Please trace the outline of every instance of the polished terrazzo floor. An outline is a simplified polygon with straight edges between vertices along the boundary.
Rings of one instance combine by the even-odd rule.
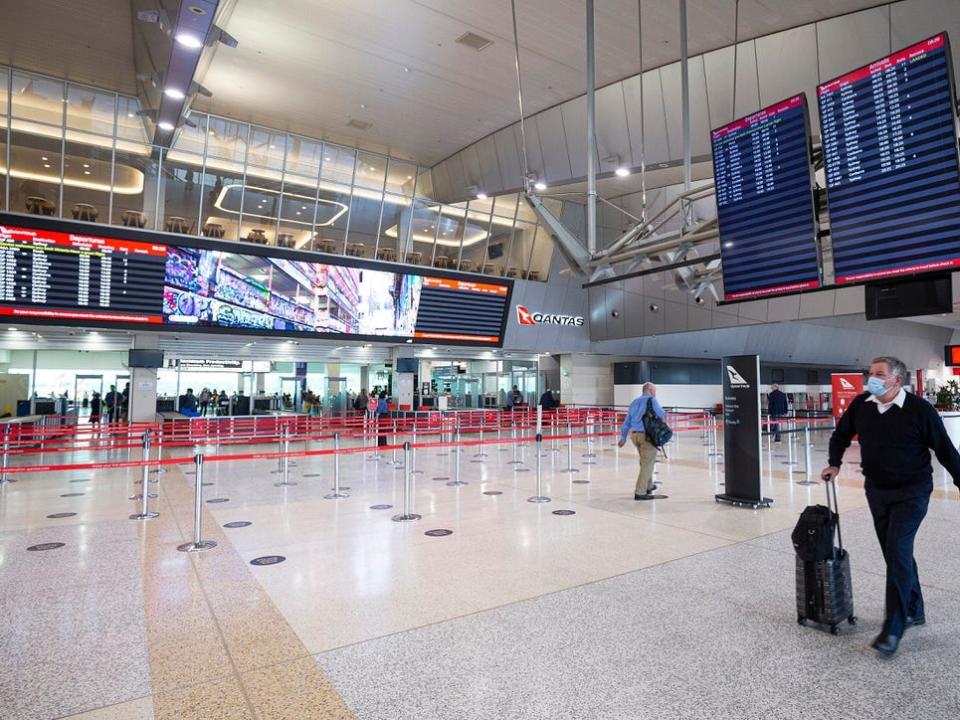
[[[456,454],[433,448],[419,451],[413,508],[423,519],[403,524],[389,520],[402,506],[403,471],[361,452],[343,457],[340,467],[348,498],[325,499],[333,479],[331,458],[299,458],[289,474],[294,485],[277,487],[276,460],[206,462],[204,498],[228,500],[203,505],[204,535],[219,546],[201,555],[175,551],[192,534],[193,490],[189,464],[159,475],[158,518],[145,523],[128,520],[139,473],[121,470],[30,475],[0,489],[0,658],[0,718],[521,718],[958,717],[960,677],[959,561],[952,554],[960,512],[956,491],[938,471],[936,497],[918,540],[918,558],[927,595],[928,626],[910,632],[898,657],[884,662],[866,647],[881,618],[882,566],[854,463],[846,466],[840,493],[861,625],[838,638],[795,624],[791,529],[802,506],[822,501],[823,487],[797,485],[805,476],[786,463],[786,445],[768,452],[764,490],[775,506],[757,511],[713,503],[723,475],[697,434],[684,434],[657,471],[668,499],[641,503],[631,499],[637,460],[631,448],[616,451],[610,440],[574,446],[575,473],[566,473],[567,447],[546,442],[541,460],[548,503],[533,504],[535,451],[525,448],[515,466],[511,449],[466,447],[460,458],[463,487],[445,484],[455,473]],[[814,434],[813,467],[822,467],[826,434]],[[249,561],[274,554],[287,558],[280,564],[253,566]],[[29,552],[28,545],[63,542],[59,549]],[[435,528],[454,531],[438,538],[424,533]]]

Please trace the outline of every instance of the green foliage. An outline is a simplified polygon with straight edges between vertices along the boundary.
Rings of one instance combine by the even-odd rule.
[[[960,383],[955,379],[951,379],[939,387],[937,391],[936,405],[940,408],[946,410],[956,410],[960,405]]]

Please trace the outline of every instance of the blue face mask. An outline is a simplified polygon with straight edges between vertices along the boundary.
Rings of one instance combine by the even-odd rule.
[[[886,393],[890,389],[885,386],[885,379],[870,376],[867,382],[867,389],[873,396],[880,396]]]

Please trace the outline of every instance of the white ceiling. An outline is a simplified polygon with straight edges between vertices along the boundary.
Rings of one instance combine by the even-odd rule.
[[[410,158],[431,165],[518,118],[511,12],[508,0],[236,0],[225,27],[241,43],[235,50],[220,47],[202,79],[214,97],[197,99],[196,108]],[[526,115],[585,93],[585,13],[583,0],[516,0]],[[596,3],[597,81],[598,87],[639,72],[637,0],[602,0]],[[881,4],[875,0],[740,0],[738,37],[744,39]],[[678,0],[642,0],[644,28],[644,69],[679,59]],[[694,0],[688,3],[689,49],[692,55],[730,44],[734,39],[734,0]],[[479,52],[454,42],[467,31],[489,38],[494,44]],[[373,125],[361,133],[346,126],[351,117]]]

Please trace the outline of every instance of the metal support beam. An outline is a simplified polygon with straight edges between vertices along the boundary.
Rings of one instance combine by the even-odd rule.
[[[691,144],[689,86],[689,61],[687,35],[687,9],[686,0],[680,0],[679,6],[680,10],[680,33],[681,69],[682,131],[683,153],[683,185],[684,191],[690,191],[692,179],[691,162]],[[685,212],[684,217],[685,227],[690,217]]]
[[[586,8],[587,88],[587,121],[586,125],[587,139],[587,249],[592,256],[597,250],[597,196],[596,173],[595,99],[595,48],[594,25],[594,0],[586,0]]]
[[[531,208],[549,230],[565,259],[572,269],[588,276],[592,273],[591,254],[587,251],[582,242],[568,230],[552,212],[545,207],[540,197],[532,193],[526,193],[524,197]]]

